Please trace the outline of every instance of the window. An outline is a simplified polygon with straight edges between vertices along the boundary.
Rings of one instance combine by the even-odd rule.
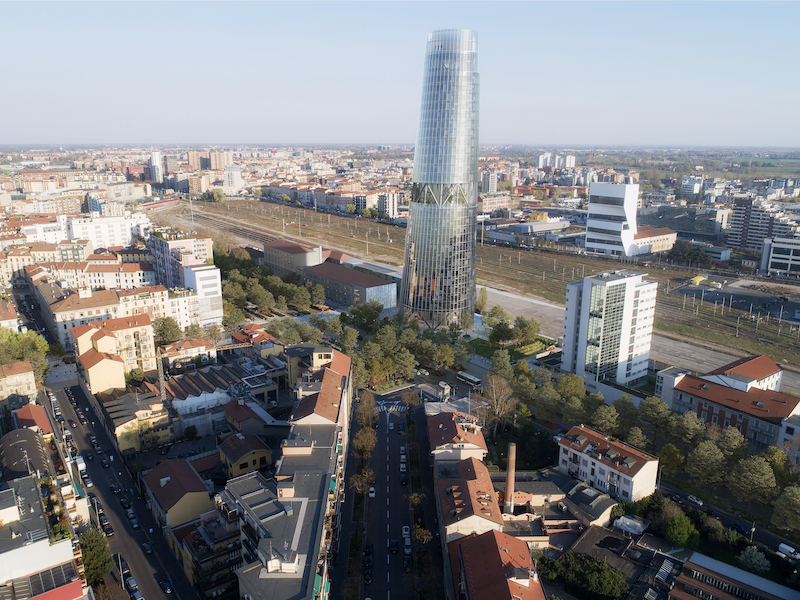
[[[788,427],[787,425],[786,430],[786,434],[792,436],[795,434],[795,431],[793,427]]]
[[[246,462],[239,464],[239,469],[246,469],[248,467],[248,463]]]
[[[257,462],[256,459],[253,459],[252,461],[252,465],[255,466],[256,466]]]

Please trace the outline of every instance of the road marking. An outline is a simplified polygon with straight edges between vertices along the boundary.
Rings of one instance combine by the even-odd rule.
[[[387,519],[389,519],[389,509],[387,509]]]
[[[389,523],[387,523],[387,534],[389,533],[390,527]],[[388,545],[388,541],[387,539],[387,543]]]
[[[389,505],[389,499],[388,497],[386,501],[387,505],[388,507]]]
[[[387,556],[387,565],[391,564],[390,563],[390,559],[388,555]],[[387,543],[388,545],[388,541],[387,539]]]
[[[390,575],[391,574],[387,573],[387,583],[389,583],[390,579]]]

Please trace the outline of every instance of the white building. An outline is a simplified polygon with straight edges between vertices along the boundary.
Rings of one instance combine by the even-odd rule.
[[[558,469],[588,483],[592,487],[613,497],[634,501],[651,495],[656,489],[659,459],[622,442],[613,441],[603,434],[587,427],[580,425],[572,427],[568,433],[559,440]]]
[[[684,195],[694,198],[697,196],[704,187],[704,178],[695,176],[684,176],[682,180],[681,189]]]
[[[633,242],[637,229],[636,215],[639,184],[596,183],[591,184],[589,190],[589,206],[587,220],[586,252],[595,252],[615,256],[626,255]]]
[[[482,173],[482,183],[481,188],[482,192],[486,193],[493,194],[497,192],[497,173],[493,171],[486,171]]]
[[[164,179],[164,169],[162,156],[159,151],[153,151],[150,155],[150,159],[149,163],[150,169],[150,179],[155,182],[159,183],[163,183]]]
[[[567,290],[561,367],[563,371],[576,373],[587,381],[601,382],[608,379],[624,384],[634,381],[646,375],[647,371],[655,309],[657,283],[643,280],[644,274],[626,270],[599,274],[568,285]]]
[[[147,215],[142,212],[133,212],[124,216],[106,217],[93,217],[73,218],[66,220],[67,239],[78,240],[89,240],[94,248],[108,248],[114,246],[129,246],[134,236],[145,237],[145,232],[152,225]]]
[[[800,277],[800,238],[783,238],[778,237],[764,239],[760,268],[760,273],[769,273],[796,278]]]
[[[224,173],[223,192],[227,195],[233,195],[238,193],[242,190],[243,182],[240,166],[231,164],[225,167]]]
[[[192,322],[202,326],[217,325],[222,324],[223,308],[220,270],[212,264],[203,263],[183,267],[183,277],[186,288],[195,292],[197,298],[198,318]]]

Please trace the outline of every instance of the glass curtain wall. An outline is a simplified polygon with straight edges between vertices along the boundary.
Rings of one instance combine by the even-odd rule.
[[[429,33],[427,44],[419,125],[414,161],[401,298],[405,315],[432,329],[471,321],[475,303],[476,253],[476,222],[478,178],[478,127],[479,77],[477,71],[477,33],[464,30],[445,30]]]

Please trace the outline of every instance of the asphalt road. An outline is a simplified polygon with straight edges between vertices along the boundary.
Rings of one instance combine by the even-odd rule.
[[[740,355],[731,354],[700,348],[693,344],[658,335],[653,335],[651,346],[650,358],[667,364],[700,372],[707,372],[740,358]],[[512,316],[523,315],[527,317],[535,317],[540,323],[541,333],[549,337],[556,338],[563,336],[564,306],[555,304],[539,299],[494,289],[487,288],[487,306],[501,305]],[[800,395],[800,373],[783,370],[781,389],[794,391]],[[780,357],[773,357],[775,361]]]
[[[65,421],[62,427],[71,431],[76,446],[82,456],[94,455],[94,459],[86,462],[87,472],[94,485],[90,488],[80,483],[85,492],[95,494],[116,534],[108,539],[112,554],[121,554],[128,564],[142,594],[146,600],[174,597],[178,600],[197,600],[198,594],[185,576],[183,570],[158,529],[152,514],[143,501],[139,500],[131,479],[119,456],[112,450],[112,446],[101,427],[92,428],[92,421],[98,419],[91,410],[87,399],[80,388],[76,386],[71,388],[79,406],[89,421],[88,426],[81,425],[63,390],[53,390]],[[120,503],[120,497],[127,497],[141,525],[140,529],[134,531]],[[96,455],[89,440],[92,434],[97,436],[103,454]],[[169,595],[165,594],[159,585],[159,581],[167,579],[172,583],[173,593]],[[53,422],[58,425],[53,416],[50,402],[45,395],[42,401]],[[152,554],[146,556],[141,546],[145,542],[150,542],[155,550]],[[98,517],[94,507],[90,507],[90,520],[96,526]],[[114,482],[124,490],[115,496],[109,488]],[[109,460],[109,468],[103,468],[100,463],[104,459]],[[77,428],[70,428],[69,423],[70,418],[77,423]],[[63,440],[63,431],[58,428],[57,436]],[[119,573],[115,570],[114,576],[119,582]]]

